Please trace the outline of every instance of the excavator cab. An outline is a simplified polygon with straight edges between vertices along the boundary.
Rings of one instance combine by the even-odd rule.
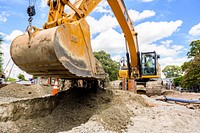
[[[160,58],[160,56],[156,54],[155,50],[154,52],[142,52],[141,55],[141,72],[142,76],[146,76],[150,77],[158,74],[157,67],[159,66],[158,62],[158,58]]]

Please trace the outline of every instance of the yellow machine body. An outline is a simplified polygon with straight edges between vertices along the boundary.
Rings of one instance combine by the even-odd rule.
[[[92,52],[91,43],[90,33],[90,29],[85,19],[102,0],[77,0],[73,3],[70,2],[70,0],[48,0],[47,3],[49,6],[48,21],[43,25],[43,29],[38,29],[35,27],[29,27],[26,33],[14,39],[10,48],[11,56],[16,65],[24,71],[30,74],[35,76],[48,77],[56,77],[72,79],[105,79],[106,75],[101,65],[95,58]],[[124,34],[127,43],[126,45],[130,55],[129,64],[129,71],[122,70],[121,75],[127,75],[133,85],[135,78],[145,78],[141,73],[140,64],[140,59],[138,55],[139,51],[137,39],[137,34],[135,30],[131,20],[129,16],[123,0],[107,0]],[[67,14],[64,10],[66,5],[71,8]],[[150,77],[155,77],[158,75],[150,75]]]
[[[16,65],[21,69],[34,76],[51,77],[74,78],[100,78],[104,77],[105,73],[102,67],[98,61],[94,57],[91,46],[90,31],[89,27],[85,19],[102,0],[75,0],[74,4],[67,0],[48,0],[47,3],[49,6],[48,21],[43,25],[43,29],[38,29],[35,27],[29,27],[26,33],[14,39],[11,46],[11,56]],[[125,38],[127,39],[129,48],[131,52],[131,63],[132,67],[137,68],[137,61],[136,52],[138,47],[134,41],[135,31],[124,4],[122,0],[107,0],[114,13],[122,29],[125,34]],[[64,8],[66,5],[70,8],[69,12],[65,13]],[[127,22],[127,17],[129,18]]]

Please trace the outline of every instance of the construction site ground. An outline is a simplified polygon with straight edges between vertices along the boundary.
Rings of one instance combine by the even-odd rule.
[[[135,132],[144,133],[178,133],[176,132],[185,133],[200,133],[200,104],[183,104],[172,102],[157,101],[156,99],[162,98],[164,96],[158,96],[148,97],[144,95],[135,94],[129,91],[107,88],[103,90],[76,88],[68,89],[52,97],[51,92],[52,86],[46,86],[36,85],[26,86],[14,83],[1,88],[0,89],[0,132],[5,133],[81,133],[99,133],[126,132],[131,133]],[[174,91],[166,91],[165,95],[169,97],[189,99],[200,99],[200,93],[182,93]]]

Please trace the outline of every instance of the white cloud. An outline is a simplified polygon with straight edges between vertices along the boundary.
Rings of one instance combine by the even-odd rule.
[[[140,0],[143,2],[152,2],[154,0]]]
[[[129,16],[131,17],[132,21],[137,22],[135,21],[143,20],[143,19],[151,17],[156,15],[156,13],[154,11],[150,10],[145,10],[142,12],[141,13],[135,10],[132,10],[132,9],[128,11]]]
[[[47,1],[49,0],[41,0],[40,7],[43,8],[47,7]]]
[[[10,73],[10,77],[17,79],[17,77],[20,73],[25,75],[26,79],[33,77],[20,69],[15,65],[14,65],[12,69],[13,62],[12,59],[9,63],[10,58],[11,60],[10,51],[10,44],[3,43],[1,46],[3,54],[2,59],[3,57],[3,68],[6,75],[7,76],[9,76],[9,72]],[[7,68],[6,66],[7,64]]]
[[[2,32],[0,32],[1,37],[2,36],[5,36],[8,35]]]
[[[168,46],[174,41],[172,40],[167,40],[165,41],[161,41],[161,44]]]
[[[178,50],[183,50],[185,48],[181,45],[174,45],[171,47],[175,50],[180,51]]]
[[[6,22],[7,21],[7,17],[10,15],[6,12],[2,12],[1,14],[0,12],[0,22]]]
[[[180,20],[176,20],[178,21],[162,22],[148,22],[142,23],[136,26],[136,32],[138,32],[138,36],[139,44],[150,44],[154,42],[164,38],[167,37],[171,36],[174,32],[176,32],[181,25],[182,25],[182,21]]]
[[[120,34],[113,29],[109,29],[105,31],[100,33],[96,38],[91,41],[92,47],[94,51],[104,50],[105,51],[109,53],[115,53],[119,54],[123,52],[125,52],[125,40],[123,34]]]
[[[109,7],[107,0],[102,0],[94,10],[94,12],[106,13],[110,13],[113,12],[109,9],[111,8],[107,8]]]
[[[108,29],[113,28],[119,25],[115,17],[111,15],[108,14],[104,14],[103,17],[102,17],[98,20],[90,16],[89,15],[86,19],[87,21],[90,26],[91,34],[94,35],[94,34],[102,32]],[[153,11],[148,10],[144,10],[144,11],[140,13],[134,10],[129,10],[131,18],[132,19],[135,21],[141,20],[155,15],[155,12]]]
[[[121,55],[114,55],[116,56],[111,56],[112,60],[117,61],[115,62],[119,62],[122,57]]]
[[[4,38],[4,40],[9,42],[10,41],[14,40],[14,38],[16,38],[18,36],[23,34],[23,32],[19,30],[13,30],[10,35],[6,35]]]
[[[160,64],[164,67],[163,68],[167,65],[175,65],[180,66],[184,63],[182,62],[188,61],[187,57],[180,57],[182,58],[175,57],[171,57],[173,56],[170,57],[160,58],[160,62],[159,60]]]
[[[189,34],[193,36],[200,36],[200,23],[194,26],[190,29]]]
[[[147,44],[143,44],[145,45],[139,45],[140,49],[140,51],[146,52],[155,51],[159,54],[162,56],[160,57],[165,57],[174,56],[174,57],[178,55],[180,53],[184,51],[184,47],[180,45],[173,45],[170,47],[168,47],[165,45],[149,44],[151,45]]]
[[[10,62],[6,68],[6,66],[9,61],[11,58],[10,53],[10,49],[11,41],[15,40],[13,39],[20,35],[24,33],[23,32],[19,30],[13,30],[9,35],[4,33],[0,33],[3,35],[3,40],[8,43],[4,43],[3,41],[3,44],[1,46],[3,54],[2,59],[3,57],[3,68],[6,74],[6,76],[8,76],[13,64],[13,61]],[[11,72],[10,77],[16,78],[17,80],[17,77],[20,73],[25,75],[26,78],[30,78],[32,76],[30,75],[29,75],[20,69],[15,65],[14,66]]]
[[[110,16],[112,15],[106,15],[106,14],[98,20],[90,16],[89,15],[86,19],[90,26],[91,34],[92,35],[98,33],[103,32],[111,28],[113,28],[117,26],[118,24],[118,23],[115,17]]]

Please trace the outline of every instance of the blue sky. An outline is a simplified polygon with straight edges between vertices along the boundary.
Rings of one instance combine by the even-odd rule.
[[[160,63],[163,69],[167,65],[180,65],[187,60],[186,54],[189,49],[189,45],[192,40],[196,40],[200,38],[200,16],[198,15],[200,11],[200,0],[124,0],[125,3],[130,16],[133,21],[135,28],[139,35],[139,43],[140,51],[155,51],[161,55]],[[91,28],[92,46],[94,51],[103,50],[111,54],[113,59],[118,60],[125,55],[124,38],[120,28],[115,18],[106,1],[107,0],[103,0],[95,10],[86,18]],[[28,18],[26,11],[29,4],[29,0],[24,0],[16,1],[12,0],[8,2],[7,0],[0,0],[0,33],[3,37],[4,41],[2,45],[4,64],[4,69],[6,64],[10,58],[9,51],[10,43],[16,36],[21,34],[25,31],[28,24],[27,20]],[[33,19],[33,25],[40,28],[45,22],[47,20],[48,8],[45,4],[45,0],[36,0],[35,6],[36,8],[36,15]],[[17,74],[21,72],[19,70],[15,65],[14,71],[10,76],[16,77]]]

